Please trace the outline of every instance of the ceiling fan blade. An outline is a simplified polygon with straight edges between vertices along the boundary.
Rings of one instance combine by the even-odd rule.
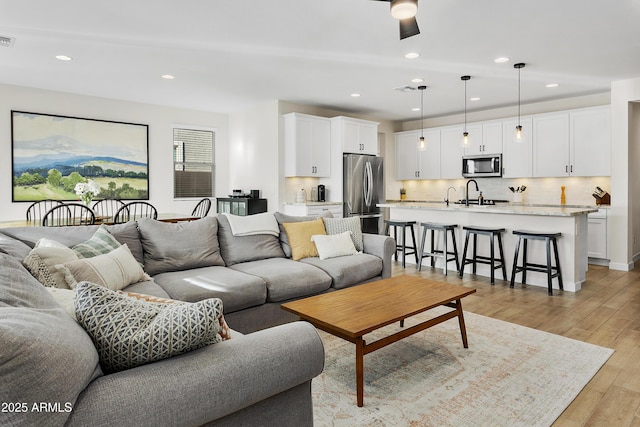
[[[420,34],[420,30],[419,30],[416,18],[412,17],[399,21],[400,35],[401,40],[412,36]]]

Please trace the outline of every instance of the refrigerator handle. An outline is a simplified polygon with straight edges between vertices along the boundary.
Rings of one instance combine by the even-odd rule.
[[[367,161],[365,165],[364,182],[364,189],[365,203],[367,207],[370,207],[372,200],[373,182],[372,175],[373,175],[371,163]]]

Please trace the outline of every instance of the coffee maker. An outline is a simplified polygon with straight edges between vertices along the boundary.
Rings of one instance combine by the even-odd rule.
[[[318,197],[318,201],[321,202],[325,202],[326,200],[326,189],[325,185],[321,185],[323,184],[319,185],[318,185],[317,189]]]

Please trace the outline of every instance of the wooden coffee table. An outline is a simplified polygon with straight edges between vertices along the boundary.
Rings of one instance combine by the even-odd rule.
[[[364,355],[370,353],[409,336],[455,317],[458,318],[464,348],[468,348],[466,331],[460,299],[477,291],[473,289],[413,276],[400,275],[394,277],[352,287],[283,304],[282,308],[295,314],[322,330],[356,344],[356,362],[357,406],[363,407],[364,377]],[[404,326],[404,319],[439,306],[448,306],[453,310],[370,343],[363,339],[364,335],[390,324],[397,322]]]

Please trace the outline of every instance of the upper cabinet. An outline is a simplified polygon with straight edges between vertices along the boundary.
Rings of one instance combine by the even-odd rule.
[[[396,179],[401,180],[432,179],[436,179],[440,178],[440,129],[425,129],[423,134],[425,138],[425,150],[420,150],[418,143],[422,131],[415,131],[401,132],[396,134]]]
[[[331,119],[296,113],[291,113],[283,115],[284,121],[285,174],[286,177],[330,177],[331,149]]]
[[[610,106],[571,110],[570,115],[570,146],[572,170],[570,175],[577,176],[607,176],[611,175],[610,153],[611,149],[610,124]]]
[[[557,177],[568,176],[571,171],[571,167],[569,155],[569,135],[570,131],[569,120],[569,113],[565,111],[556,113],[542,114],[533,117],[533,177]]]
[[[441,128],[441,138],[440,157],[441,161],[440,168],[440,178],[445,179],[457,179],[462,178],[462,160],[465,150],[462,145],[462,138],[464,129],[462,125],[450,126]],[[467,129],[470,139],[472,145],[475,141],[469,125]]]
[[[532,158],[533,154],[532,131],[532,119],[523,117],[519,123],[523,128],[525,139],[520,142],[514,142],[515,127],[519,124],[517,119],[510,119],[502,121],[502,131],[503,135],[502,139],[503,169],[503,177],[508,178],[533,177],[533,163]]]
[[[502,152],[502,121],[492,121],[490,122],[467,124],[467,131],[469,134],[469,146],[465,150],[465,155],[498,154]]]
[[[342,147],[343,153],[367,154],[374,155],[378,154],[378,123],[364,120],[351,118],[342,116],[331,118],[331,128],[332,136]]]

